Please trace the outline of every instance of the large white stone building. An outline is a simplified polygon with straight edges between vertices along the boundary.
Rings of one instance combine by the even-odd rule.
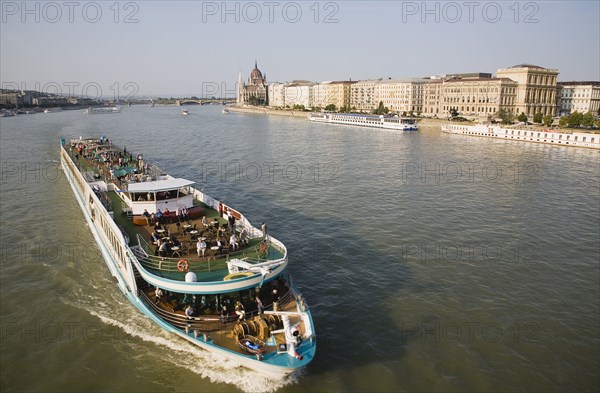
[[[424,79],[415,79],[395,80],[389,79],[380,81],[375,86],[374,105],[373,109],[377,107],[381,101],[391,112],[401,114],[405,112],[407,113],[411,112],[416,115],[421,113],[423,109],[424,84],[428,81]]]
[[[600,116],[600,82],[596,81],[579,81],[575,82],[559,82],[559,94],[558,107],[560,115],[568,115],[576,111],[580,113],[585,113],[590,112],[596,116]]]
[[[557,89],[557,78],[559,71],[556,69],[551,69],[529,64],[521,64],[506,68],[497,70],[497,78],[508,78],[518,83],[514,112],[518,114],[523,113],[530,117],[537,113],[554,116],[557,112],[557,101],[556,97]]]

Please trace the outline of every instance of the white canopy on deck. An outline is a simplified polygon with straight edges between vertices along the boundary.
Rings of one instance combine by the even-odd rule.
[[[128,184],[128,192],[133,193],[155,192],[162,191],[177,190],[183,187],[195,185],[195,182],[180,178],[173,178],[171,179],[135,183]]]

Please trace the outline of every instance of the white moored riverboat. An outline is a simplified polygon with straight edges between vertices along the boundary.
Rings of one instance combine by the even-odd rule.
[[[308,117],[310,121],[326,123],[350,125],[398,130],[405,131],[418,131],[417,121],[413,118],[393,117],[386,117],[382,115],[351,114],[343,113],[311,113]]]
[[[91,107],[86,109],[84,113],[89,115],[92,114],[107,114],[120,113],[120,109],[119,108],[115,106],[116,107]]]
[[[118,148],[105,137],[87,139],[61,140],[60,157],[63,170],[103,257],[121,292],[145,315],[165,330],[173,333],[204,349],[234,361],[239,365],[273,377],[283,377],[307,365],[316,355],[316,338],[310,310],[286,269],[288,262],[287,250],[283,243],[251,225],[241,213],[195,188],[195,182],[169,176],[160,168],[145,162],[141,154],[133,155],[125,149]]]
[[[498,126],[484,125],[470,125],[446,124],[441,127],[443,132],[447,133],[490,138],[528,142],[541,143],[557,145],[600,149],[600,134],[585,133],[581,132],[566,133],[553,130],[538,130],[514,128],[506,128]]]

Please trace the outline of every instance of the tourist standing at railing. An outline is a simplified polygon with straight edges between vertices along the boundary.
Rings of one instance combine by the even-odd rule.
[[[258,294],[257,294],[255,298],[255,302],[257,306],[258,312],[258,314],[262,314],[264,307],[264,306]]]
[[[268,234],[267,226],[265,222],[263,222],[261,227],[262,231],[262,238],[263,242],[267,238]]]
[[[228,221],[232,234],[234,233],[235,229],[235,222],[236,220],[231,211],[230,209],[228,212]]]

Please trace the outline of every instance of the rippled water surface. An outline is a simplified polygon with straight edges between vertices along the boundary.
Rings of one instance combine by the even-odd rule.
[[[439,127],[423,127],[417,134],[310,123],[303,119],[222,113],[219,106],[190,107],[190,116],[181,116],[179,107],[131,107],[118,114],[85,116],[81,110],[0,118],[1,184],[1,391],[212,391],[351,392],[412,391],[599,391],[600,306],[600,160],[598,151],[441,134]],[[273,381],[196,348],[153,325],[120,294],[101,257],[58,164],[59,138],[103,135],[167,169],[170,174],[195,180],[209,193],[242,211],[256,225],[266,220],[271,234],[286,243],[290,254],[289,270],[311,307],[318,337],[318,355],[306,370],[288,380]]]

